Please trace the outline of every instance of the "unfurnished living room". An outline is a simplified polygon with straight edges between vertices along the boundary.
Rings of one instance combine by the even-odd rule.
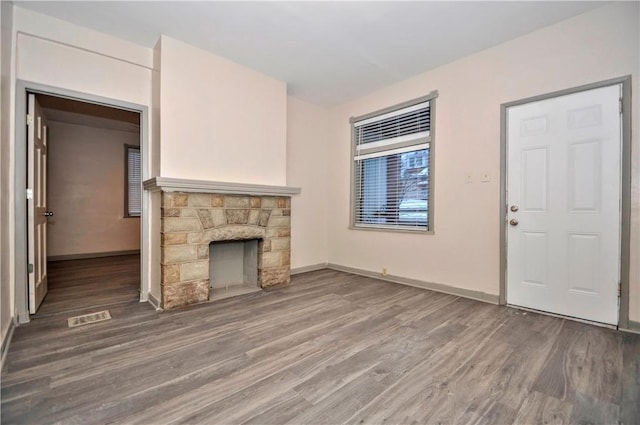
[[[357,1],[196,1],[0,1],[0,216],[1,424],[640,424],[640,1]]]

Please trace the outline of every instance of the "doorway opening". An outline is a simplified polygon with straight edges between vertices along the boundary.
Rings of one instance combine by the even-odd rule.
[[[28,313],[33,318],[64,314],[69,315],[84,314],[93,309],[140,301],[142,292],[141,264],[142,168],[142,112],[43,92],[26,90],[27,107],[26,168],[27,180],[26,243],[27,247]]]

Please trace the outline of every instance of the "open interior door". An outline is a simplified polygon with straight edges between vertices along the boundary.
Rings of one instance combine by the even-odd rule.
[[[27,180],[28,242],[29,310],[30,314],[35,314],[47,292],[47,217],[53,214],[47,210],[47,149],[48,127],[44,116],[34,94],[28,94],[28,152],[27,165],[28,175]]]

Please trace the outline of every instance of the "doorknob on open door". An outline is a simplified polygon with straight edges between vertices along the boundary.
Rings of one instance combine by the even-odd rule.
[[[520,208],[516,205],[512,205],[510,208],[511,211],[513,212],[517,212],[519,209]]]
[[[51,217],[55,214],[53,212],[49,211],[45,211],[43,215],[46,217]]]
[[[518,220],[514,219],[511,219],[509,222],[509,224],[513,226],[517,226],[518,224]]]

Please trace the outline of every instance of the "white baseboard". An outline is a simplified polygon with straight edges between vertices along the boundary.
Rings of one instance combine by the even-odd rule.
[[[0,371],[4,367],[5,361],[14,332],[16,326],[14,318],[11,318],[10,324],[7,332],[2,342],[1,348],[0,365]]]
[[[147,302],[151,304],[156,310],[157,311],[163,311],[163,309],[161,308],[159,300],[152,294],[150,293],[148,293],[148,297]]]
[[[324,269],[328,268],[328,264],[329,263],[325,262],[324,263],[320,263],[301,267],[293,268],[290,270],[290,274],[293,275]]]
[[[386,281],[420,288],[462,297],[498,305],[500,296],[479,291],[470,290],[451,286],[444,284],[430,282],[393,275],[383,275],[380,273],[331,263],[327,263],[327,268]]]
[[[454,287],[449,285],[430,282],[393,275],[383,275],[380,273],[332,263],[321,263],[292,269],[290,270],[292,275],[325,269],[326,268],[349,273],[373,278],[381,280],[420,288],[467,298],[498,305],[500,296],[483,292]]]
[[[142,252],[139,250],[125,250],[123,251],[118,251],[102,252],[94,253],[74,254],[51,256],[47,257],[47,261],[51,262],[60,261],[73,260],[84,259],[97,258],[117,256],[139,254]]]
[[[637,322],[629,320],[628,322],[628,326],[626,329],[620,328],[620,330],[633,333],[640,334],[640,322]]]

